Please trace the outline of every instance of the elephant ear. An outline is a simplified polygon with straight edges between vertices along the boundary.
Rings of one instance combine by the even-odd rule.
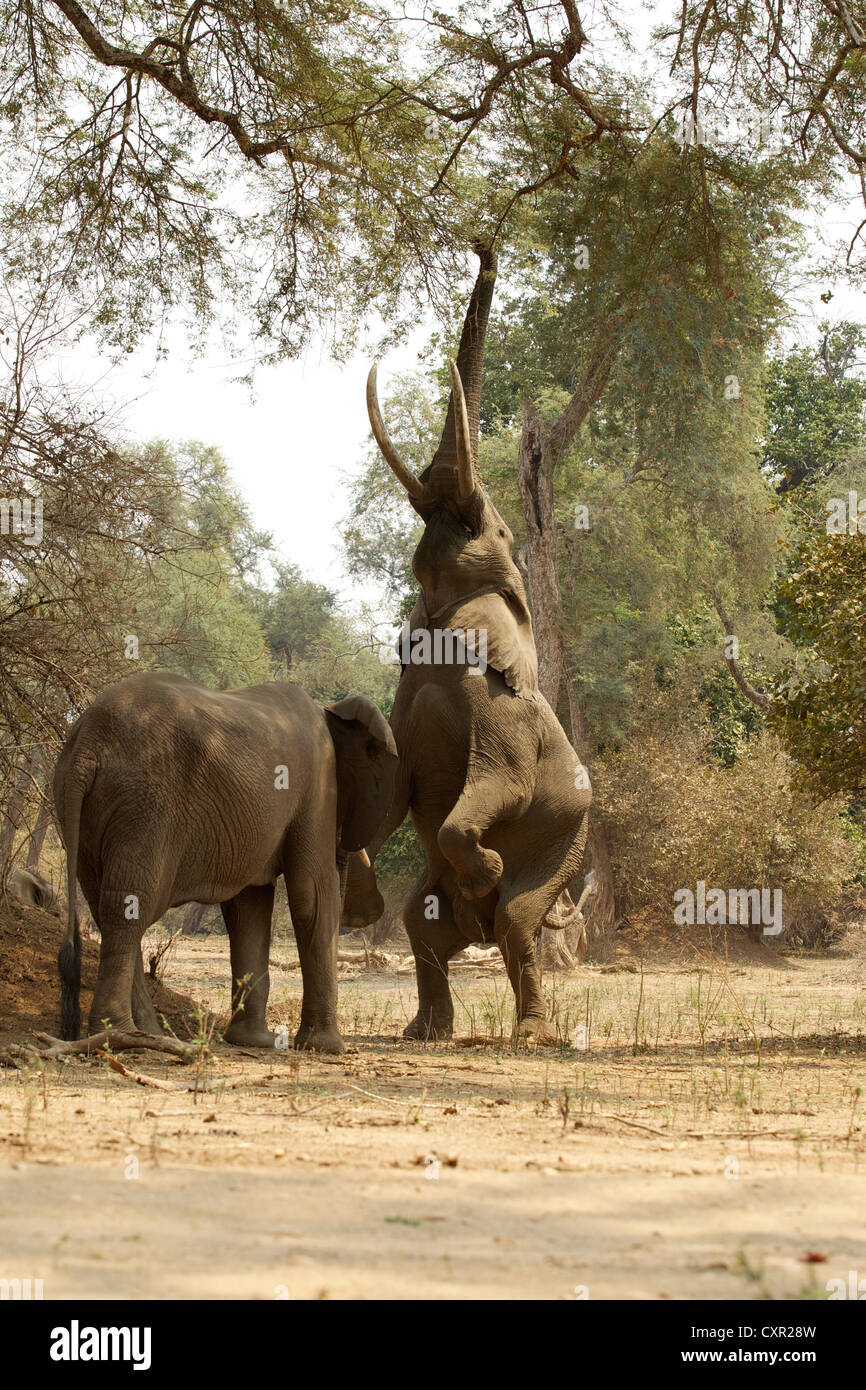
[[[486,665],[498,672],[519,697],[530,700],[539,699],[537,658],[530,616],[522,604],[517,610],[499,591],[471,598],[458,605],[448,617],[448,626],[453,630],[461,629],[466,635],[467,646],[477,653],[479,632],[486,632]]]
[[[356,722],[364,726],[372,737],[394,756],[398,756],[392,731],[384,716],[377,706],[368,698],[356,695],[347,697],[325,707],[325,711],[348,723]]]

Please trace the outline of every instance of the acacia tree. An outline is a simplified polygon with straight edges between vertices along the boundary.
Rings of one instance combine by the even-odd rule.
[[[846,0],[761,0],[746,6],[735,0],[681,0],[678,22],[659,29],[657,38],[669,48],[671,77],[685,85],[678,102],[689,118],[689,128],[696,140],[724,123],[724,113],[734,105],[752,103],[753,128],[758,143],[796,151],[809,164],[812,176],[826,188],[837,186],[841,178],[853,173],[866,203],[866,18],[862,5]],[[845,248],[847,265],[861,273],[866,267],[863,250],[864,217]]]
[[[559,174],[582,144],[622,125],[618,112],[592,97],[599,73],[573,0],[536,6],[467,4],[453,18],[438,11],[398,14],[371,1],[349,6],[335,0],[168,0],[158,5],[141,0],[25,0],[5,7],[0,22],[0,160],[4,175],[0,244],[9,267],[57,276],[110,343],[125,348],[167,311],[184,305],[205,321],[226,295],[249,304],[250,325],[276,355],[298,352],[314,327],[328,327],[345,345],[372,305],[391,323],[420,297],[443,306],[452,286],[455,250],[504,225],[514,203]],[[531,151],[510,140],[526,106],[551,110],[547,131]]]

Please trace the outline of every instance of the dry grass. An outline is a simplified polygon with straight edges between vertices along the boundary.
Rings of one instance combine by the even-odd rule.
[[[519,1049],[511,1044],[512,1000],[505,977],[462,972],[455,982],[458,1036],[452,1044],[408,1044],[399,1035],[416,1006],[412,979],[371,972],[341,983],[340,1021],[351,1047],[343,1058],[241,1051],[213,1041],[214,1059],[200,1076],[168,1059],[141,1056],[143,1079],[90,1060],[36,1065],[0,1078],[0,1183],[17,1198],[0,1202],[0,1245],[25,1273],[46,1277],[46,1296],[191,1297],[347,1297],[571,1297],[580,1285],[594,1298],[826,1297],[825,1280],[866,1274],[864,1085],[866,1081],[866,960],[855,951],[787,959],[775,951],[741,945],[713,955],[697,937],[643,958],[623,942],[616,968],[590,968],[546,981],[563,1040],[557,1047]],[[181,940],[168,962],[168,984],[200,1002],[187,1032],[201,1036],[213,1012],[225,1016],[229,970],[225,939]],[[295,1026],[302,984],[290,948],[274,944],[271,1024]],[[814,1266],[803,1262],[811,1251],[827,1258]]]

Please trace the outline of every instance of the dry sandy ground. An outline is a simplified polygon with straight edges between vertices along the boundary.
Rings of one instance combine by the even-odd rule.
[[[466,971],[457,978],[460,1042],[426,1046],[397,1040],[415,1005],[412,979],[368,973],[341,983],[341,1021],[354,1049],[339,1059],[241,1052],[215,1043],[212,1060],[194,1068],[147,1053],[123,1054],[123,1064],[172,1088],[143,1087],[91,1059],[0,1072],[0,1277],[43,1278],[45,1298],[214,1298],[577,1299],[826,1297],[826,1280],[866,1274],[866,958],[853,945],[831,957],[784,959],[756,947],[752,959],[730,964],[694,950],[645,958],[643,970],[587,968],[554,984],[552,999],[566,1039],[562,1047],[517,1052],[507,1040],[510,1002],[503,976]],[[225,1008],[228,966],[224,939],[185,941],[169,965],[169,983],[216,1008]],[[289,949],[277,947],[272,978],[273,1023],[294,1026],[301,986]]]

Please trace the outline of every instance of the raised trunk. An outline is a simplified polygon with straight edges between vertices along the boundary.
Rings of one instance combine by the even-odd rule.
[[[469,301],[461,335],[456,362],[465,396],[473,454],[477,455],[484,346],[497,271],[497,256],[493,250],[479,245],[475,248],[479,258],[479,272]],[[448,461],[456,457],[456,417],[453,390],[450,396],[442,437],[432,462]]]

